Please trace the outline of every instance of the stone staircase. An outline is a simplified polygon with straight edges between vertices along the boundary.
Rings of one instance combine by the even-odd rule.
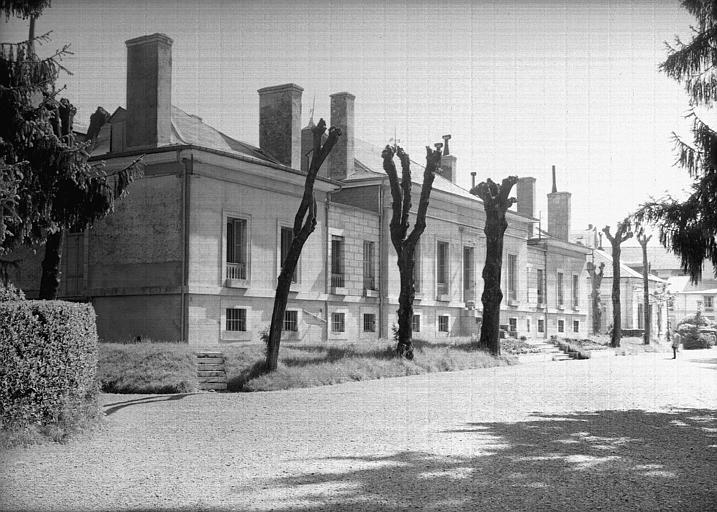
[[[565,353],[549,340],[541,339],[530,339],[525,342],[540,350],[539,352],[522,355],[521,358],[532,359],[545,360],[560,361],[572,359],[571,356]]]
[[[225,359],[222,352],[214,351],[195,351],[197,366],[197,374],[200,390],[214,391],[227,390],[227,380],[225,366]]]

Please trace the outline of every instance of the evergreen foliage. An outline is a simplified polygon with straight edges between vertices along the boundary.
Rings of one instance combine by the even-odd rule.
[[[66,98],[56,99],[61,90],[56,89],[55,84],[61,71],[68,71],[62,65],[62,59],[70,53],[67,45],[47,58],[41,58],[35,52],[35,45],[49,42],[48,34],[19,43],[3,43],[0,45],[0,254],[7,253],[22,245],[44,244],[50,237],[56,238],[51,248],[46,248],[46,261],[52,261],[51,265],[43,265],[43,283],[47,272],[53,276],[49,293],[55,295],[60,274],[57,269],[61,252],[61,235],[64,229],[83,230],[113,210],[115,202],[126,192],[128,185],[142,173],[141,158],[123,169],[107,172],[103,163],[89,163],[89,141],[81,141],[72,129],[76,108]],[[1,5],[7,14],[21,12]],[[47,250],[54,253],[48,260]]]
[[[691,187],[691,195],[684,201],[679,201],[669,196],[660,201],[652,200],[642,205],[635,215],[636,221],[652,223],[658,226],[660,243],[680,257],[683,271],[689,275],[694,284],[701,279],[704,260],[711,261],[717,273],[717,132],[699,117],[705,112],[711,111],[717,98],[717,3],[713,0],[682,0],[682,6],[697,19],[697,24],[691,28],[694,33],[688,43],[676,38],[674,44],[667,44],[668,56],[659,69],[672,78],[683,83],[689,98],[690,110],[686,117],[692,120],[693,141],[691,145],[673,133],[677,159],[676,164],[686,169],[694,181]]]

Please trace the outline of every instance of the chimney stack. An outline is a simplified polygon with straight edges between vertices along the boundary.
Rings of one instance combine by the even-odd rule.
[[[536,179],[533,177],[523,177],[518,179],[517,188],[517,212],[522,215],[529,217],[534,218],[535,214],[535,187]],[[533,238],[533,225],[531,222],[528,229],[528,238]]]
[[[449,152],[448,142],[451,138],[451,135],[444,135],[443,138],[444,142],[443,147],[444,150],[441,159],[441,176],[455,184],[456,183],[457,169],[457,158]]]
[[[355,147],[354,116],[354,106],[355,96],[347,92],[339,92],[334,94],[330,95],[331,101],[330,125],[341,130],[341,135],[328,158],[328,167],[329,177],[333,179],[342,180],[354,172]]]
[[[303,88],[293,83],[267,87],[258,90],[260,101],[259,144],[261,149],[278,160],[282,164],[297,169],[301,169],[301,100]]]
[[[174,40],[163,34],[155,34],[138,37],[126,41],[127,53],[127,109],[126,142],[128,148],[155,147],[170,144],[172,128],[171,119],[171,85],[172,63],[171,48]]]
[[[571,217],[571,194],[568,192],[557,192],[555,166],[552,166],[553,184],[552,191],[548,196],[548,233],[555,238],[565,241],[569,241]]]
[[[470,173],[471,177],[471,191],[475,188],[476,184],[475,185],[476,174],[478,174],[474,171],[473,171]]]

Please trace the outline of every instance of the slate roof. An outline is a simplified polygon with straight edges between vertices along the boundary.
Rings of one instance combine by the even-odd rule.
[[[607,252],[596,249],[593,253],[595,256],[595,264],[599,266],[600,261],[605,263],[603,274],[604,278],[613,278],[613,273],[612,269],[613,259]],[[622,262],[622,258],[621,257],[620,270],[620,274],[621,278],[625,277],[630,278],[635,278],[641,280],[643,278],[642,274],[632,269]],[[648,274],[648,280],[659,283],[667,283],[667,281],[652,274]]]

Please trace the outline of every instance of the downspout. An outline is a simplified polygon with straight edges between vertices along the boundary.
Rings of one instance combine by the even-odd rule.
[[[325,241],[324,249],[325,269],[325,293],[324,316],[326,320],[324,323],[324,341],[328,341],[329,329],[329,296],[331,279],[330,272],[328,252],[330,247],[329,222],[329,213],[331,192],[326,192],[325,209],[325,227],[324,231]]]
[[[544,332],[544,338],[548,340],[548,307],[549,309],[548,302],[548,271],[547,273],[548,268],[547,263],[548,259],[547,257],[548,253],[547,242],[546,242],[543,248],[544,254],[544,284],[545,306],[544,321],[545,325]]]
[[[378,208],[379,216],[378,220],[379,224],[379,248],[378,252],[379,264],[378,286],[379,290],[378,296],[379,300],[379,329],[378,336],[380,340],[385,337],[384,327],[384,294],[387,293],[387,283],[384,287],[384,270],[385,258],[383,257],[384,239],[384,223],[383,200],[383,179],[381,184],[377,185],[378,195]]]
[[[193,172],[193,153],[191,153],[189,158],[182,158],[183,167],[182,196],[182,241],[183,245],[182,264],[182,282],[180,296],[180,306],[181,310],[180,319],[180,337],[183,342],[189,343],[188,336],[188,286],[189,264],[189,237],[190,217],[189,213],[190,201],[190,179]]]

